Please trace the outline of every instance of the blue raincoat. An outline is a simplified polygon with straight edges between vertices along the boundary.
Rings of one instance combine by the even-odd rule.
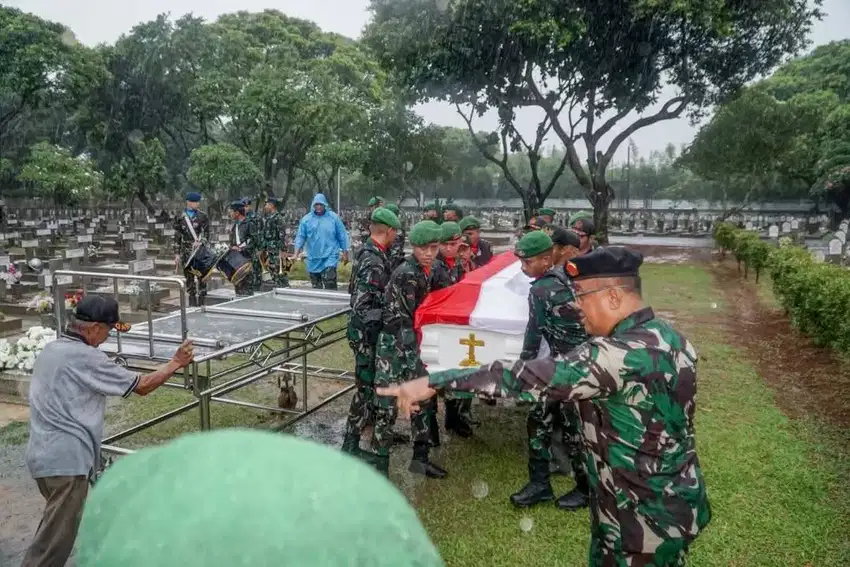
[[[338,267],[340,251],[349,251],[349,236],[341,219],[329,209],[326,197],[322,194],[317,194],[311,204],[310,211],[300,221],[296,235],[295,246],[296,251],[304,248],[307,256],[307,269],[309,273],[320,273],[329,268]],[[326,210],[322,215],[318,215],[313,211],[316,204],[323,204]]]

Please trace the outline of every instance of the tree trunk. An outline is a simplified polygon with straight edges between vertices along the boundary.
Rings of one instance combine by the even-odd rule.
[[[605,170],[596,173],[592,178],[593,187],[589,197],[593,210],[594,222],[596,231],[595,236],[598,243],[603,245],[608,243],[609,206],[615,194],[605,178]]]
[[[155,210],[153,206],[150,202],[144,188],[138,188],[137,195],[140,201],[147,210],[150,215],[153,216],[155,215]]]

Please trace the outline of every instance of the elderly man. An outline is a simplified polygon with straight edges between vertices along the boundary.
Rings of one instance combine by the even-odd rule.
[[[171,361],[149,374],[141,376],[111,361],[105,353],[97,348],[106,340],[113,328],[120,333],[129,330],[130,326],[119,321],[119,304],[111,297],[87,295],[77,304],[75,317],[66,335],[48,344],[35,361],[29,397],[31,415],[29,440],[26,455],[27,465],[46,502],[43,517],[21,567],[62,567],[72,551],[90,481],[99,466],[106,400],[107,396],[147,395],[192,361],[193,355],[191,344],[188,340],[180,346]]]
[[[493,255],[491,244],[487,240],[480,238],[481,223],[476,217],[464,217],[459,223],[462,232],[469,237],[469,243],[472,254],[472,262],[475,268],[486,265],[492,259]]]
[[[398,396],[399,409],[407,413],[421,401],[430,400],[439,389],[452,389],[494,396],[516,396],[529,401],[577,401],[584,434],[587,470],[591,489],[591,535],[589,563],[592,567],[627,566],[682,567],[691,543],[709,523],[711,515],[705,483],[696,448],[694,428],[697,352],[686,338],[643,303],[638,269],[643,259],[639,254],[621,247],[606,247],[576,258],[565,267],[575,284],[575,294],[590,341],[559,357],[520,361],[509,367],[500,361],[481,368],[436,372],[427,377],[377,390],[377,396]]]
[[[298,227],[295,244],[296,254],[302,258],[306,252],[307,268],[313,288],[337,290],[337,268],[341,251],[343,264],[348,264],[349,236],[343,223],[336,213],[328,210],[328,202],[325,196],[319,192],[313,199],[310,212],[303,216]]]

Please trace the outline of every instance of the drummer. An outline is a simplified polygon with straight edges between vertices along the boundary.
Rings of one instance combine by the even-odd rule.
[[[241,200],[244,206],[246,222],[251,225],[250,229],[251,233],[259,240],[263,230],[263,219],[257,215],[253,206],[251,197],[245,196]],[[249,277],[251,291],[260,291],[262,287],[262,270],[261,253],[262,245],[258,242],[255,251],[251,253],[252,274]]]
[[[207,215],[199,210],[201,194],[197,192],[188,192],[186,196],[186,206],[182,214],[176,216],[173,226],[175,233],[173,249],[175,265],[178,273],[182,272],[186,283],[186,289],[190,306],[203,306],[207,290],[207,283],[190,272],[187,263],[195,248],[210,239],[210,225]]]
[[[258,242],[258,236],[254,232],[254,223],[250,222],[246,217],[245,205],[243,200],[232,201],[230,206],[231,212],[231,218],[234,222],[230,229],[230,245],[232,250],[240,252],[246,259],[250,261],[253,255],[257,253]],[[237,283],[235,287],[236,295],[241,296],[253,295],[252,284],[252,278],[250,275]]]

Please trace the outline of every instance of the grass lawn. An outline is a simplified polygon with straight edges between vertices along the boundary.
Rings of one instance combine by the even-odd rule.
[[[811,422],[789,421],[774,405],[771,392],[747,359],[744,350],[728,343],[721,319],[734,311],[735,305],[724,305],[706,267],[686,265],[647,265],[644,269],[644,295],[660,315],[672,320],[688,335],[700,353],[697,441],[713,509],[713,522],[697,541],[690,557],[690,566],[799,566],[818,567],[850,565],[850,543],[847,536],[848,506],[839,486],[850,467],[844,450],[823,427]],[[442,456],[451,474],[444,482],[428,482],[419,492],[417,504],[423,521],[449,566],[585,566],[589,537],[587,512],[563,513],[551,506],[539,506],[530,510],[514,510],[506,499],[526,481],[524,409],[496,410],[478,405],[476,410],[483,423],[472,442],[452,439]],[[555,491],[562,493],[572,487],[572,480],[554,476]]]

